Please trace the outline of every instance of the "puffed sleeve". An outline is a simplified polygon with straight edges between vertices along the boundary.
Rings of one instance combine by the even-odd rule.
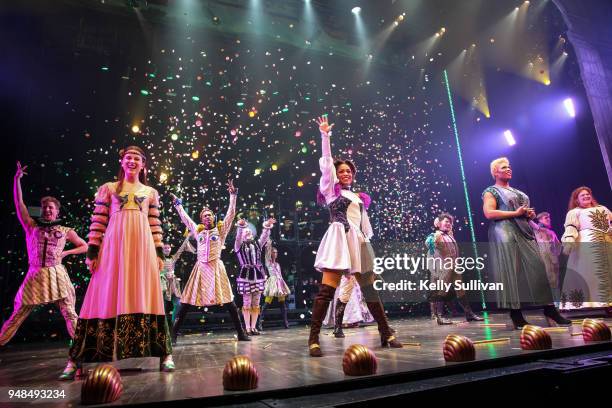
[[[110,209],[112,192],[110,188],[110,183],[104,183],[98,190],[95,196],[94,203],[94,210],[91,218],[91,222],[88,235],[88,245],[87,258],[92,259],[97,259],[101,243],[108,225],[110,214]]]
[[[327,205],[328,204],[333,201],[336,197],[335,185],[338,183],[331,153],[331,148],[330,139],[331,133],[330,131],[329,136],[321,135],[322,157],[319,159],[319,163],[321,174],[319,185],[319,191],[324,198]]]
[[[580,225],[579,218],[579,209],[576,208],[569,211],[566,216],[565,225],[564,223],[565,230],[563,235],[561,239],[562,242],[577,242],[579,238]]]
[[[148,218],[157,254],[158,257],[163,259],[164,257],[162,249],[163,245],[163,235],[162,224],[160,218],[160,214],[159,207],[160,205],[158,192],[154,189],[151,189],[150,201],[149,205]]]

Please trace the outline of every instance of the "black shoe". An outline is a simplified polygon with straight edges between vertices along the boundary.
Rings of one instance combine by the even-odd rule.
[[[556,307],[552,305],[545,306],[543,311],[544,315],[547,319],[550,326],[553,326],[554,324],[568,326],[572,324],[571,320],[566,319],[561,315]]]
[[[467,322],[476,321],[484,321],[484,318],[480,316],[479,316],[474,313],[470,311],[465,313],[465,318]]]
[[[526,321],[522,313],[521,309],[512,309],[510,312],[510,316],[512,320],[515,329],[520,330],[525,326],[530,324],[530,323]]]
[[[252,329],[248,334],[251,336],[257,336],[261,334],[257,329]]]
[[[252,341],[252,339],[248,336],[244,330],[237,333],[238,342],[239,341]]]
[[[436,317],[436,321],[438,325],[452,325],[453,323],[453,321],[441,315],[437,315]]]
[[[435,303],[435,317],[438,325],[450,325],[454,323],[449,319],[445,318],[443,314],[444,312],[444,302],[442,301],[438,301],[436,302]]]
[[[226,309],[229,313],[232,321],[235,327],[237,335],[239,341],[251,341],[251,338],[247,334],[242,326],[238,312],[238,309],[233,301],[224,305]]]

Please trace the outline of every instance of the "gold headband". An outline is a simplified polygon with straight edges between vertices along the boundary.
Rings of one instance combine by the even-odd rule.
[[[131,150],[124,151],[120,151],[120,156],[122,159],[125,155],[126,154],[135,154],[140,156],[143,160],[144,161],[146,161],[146,156],[140,152],[139,151],[130,149]]]

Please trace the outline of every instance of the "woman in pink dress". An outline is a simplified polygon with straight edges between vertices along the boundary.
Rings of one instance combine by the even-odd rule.
[[[172,351],[160,284],[159,273],[163,266],[162,235],[159,207],[159,197],[157,191],[146,184],[146,158],[142,149],[131,146],[120,151],[121,165],[117,182],[108,182],[99,188],[95,198],[95,207],[90,228],[87,262],[92,275],[80,312],[73,344],[70,350],[68,364],[60,379],[74,379],[82,362],[99,362],[141,357],[159,357],[161,371],[173,371]]]

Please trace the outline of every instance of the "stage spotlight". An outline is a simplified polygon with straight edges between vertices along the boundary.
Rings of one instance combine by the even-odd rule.
[[[514,146],[516,143],[516,141],[511,131],[509,130],[505,130],[504,132],[504,136],[509,146]]]
[[[140,132],[140,129],[138,125],[134,125],[133,127],[132,125],[132,129],[131,127],[132,132],[136,134]]]
[[[361,11],[361,7],[357,6],[351,9],[351,12],[356,15],[359,15]]]
[[[213,16],[212,19],[213,24],[215,25],[219,25],[220,23],[220,18],[217,16]]]
[[[576,116],[575,105],[574,107],[573,100],[570,98],[568,98],[563,101],[563,103],[565,108],[567,112],[570,117],[575,118]]]

